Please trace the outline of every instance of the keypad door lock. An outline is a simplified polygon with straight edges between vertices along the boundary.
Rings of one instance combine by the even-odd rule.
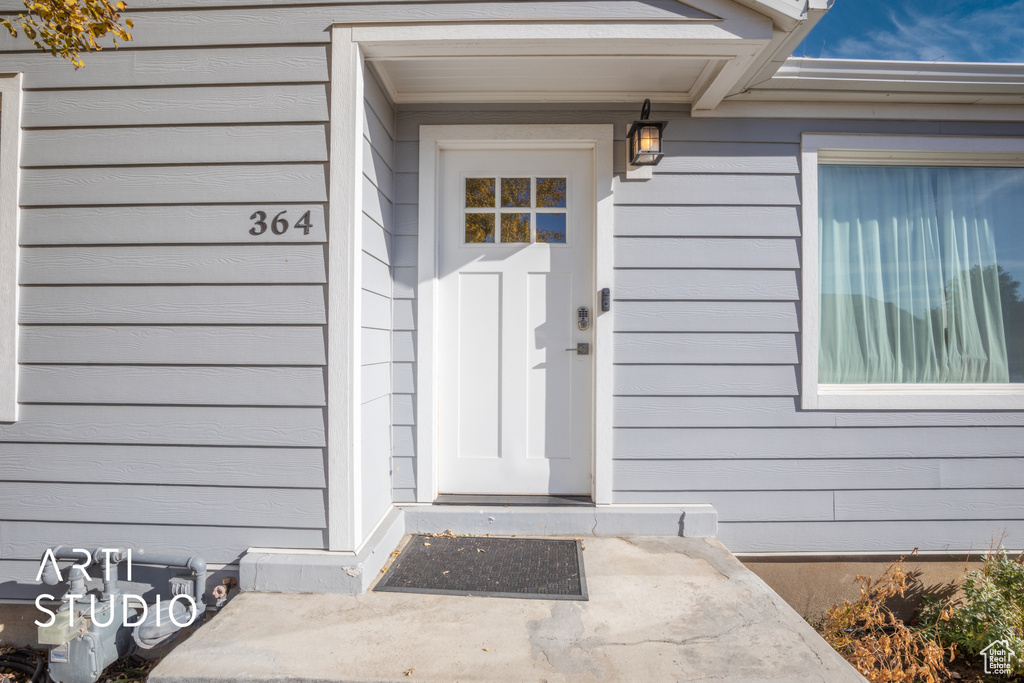
[[[577,309],[577,326],[580,331],[586,331],[590,326],[590,314],[589,310],[586,306],[582,306]]]
[[[575,351],[577,355],[590,355],[590,344],[588,343],[580,342],[574,347],[566,349],[566,351]]]

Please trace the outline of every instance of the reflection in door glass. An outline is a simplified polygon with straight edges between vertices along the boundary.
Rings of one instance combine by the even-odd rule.
[[[465,228],[465,243],[493,243],[495,240],[495,217],[493,213],[466,213]]]
[[[491,177],[465,177],[465,244],[526,244],[531,243],[564,244],[568,243],[567,178],[547,176],[535,177]]]
[[[525,207],[527,208],[531,206],[531,178],[501,178],[501,207]]]
[[[537,207],[542,207],[562,208],[566,207],[566,178],[537,178]]]
[[[536,241],[539,243],[566,243],[566,213],[537,213],[536,217],[537,223],[537,230]]]
[[[466,178],[466,208],[493,208],[495,205],[495,178]]]
[[[530,213],[503,213],[501,216],[501,241],[504,243],[530,243]]]

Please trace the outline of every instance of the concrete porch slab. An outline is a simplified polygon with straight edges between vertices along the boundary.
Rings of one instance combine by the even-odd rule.
[[[372,681],[688,681],[716,679],[734,681],[864,681],[862,677],[814,633],[813,629],[715,539],[671,537],[586,537],[583,556],[591,600],[579,602],[382,593],[351,595],[243,593],[161,662],[148,679],[153,683],[211,683],[225,681],[311,682]]]

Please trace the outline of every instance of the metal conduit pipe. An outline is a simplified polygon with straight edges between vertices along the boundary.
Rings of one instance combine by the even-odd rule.
[[[92,552],[93,562],[104,567],[103,592],[102,599],[106,601],[114,600],[120,595],[120,591],[117,586],[117,577],[116,572],[110,572],[111,579],[107,577],[107,561],[110,567],[115,567],[129,556],[127,552],[119,549],[112,553],[106,552],[97,549]]]
[[[159,553],[141,553],[133,553],[132,560],[133,564],[163,566],[184,568],[190,570],[195,578],[193,597],[201,612],[205,604],[205,596],[207,572],[207,565],[204,559],[197,556],[190,556]]]

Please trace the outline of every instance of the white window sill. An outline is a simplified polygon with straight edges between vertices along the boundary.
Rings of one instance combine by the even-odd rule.
[[[817,405],[809,405],[809,401],[804,400],[804,408],[828,410],[1024,410],[1024,384],[913,384],[875,384],[871,385],[830,384],[819,385],[811,397]]]

